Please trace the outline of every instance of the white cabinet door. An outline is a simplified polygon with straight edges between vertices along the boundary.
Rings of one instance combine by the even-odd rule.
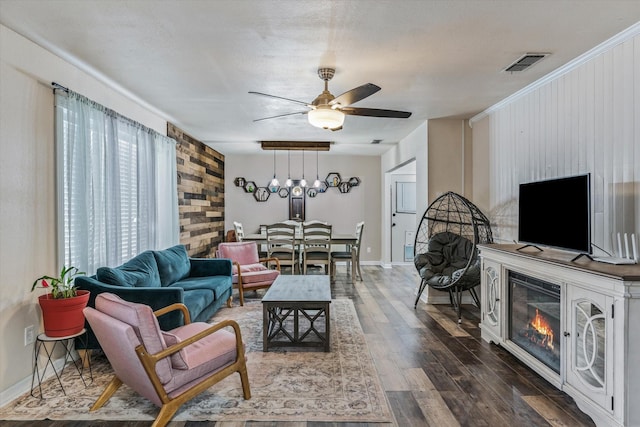
[[[613,298],[570,285],[567,290],[567,324],[565,328],[565,343],[567,351],[566,382],[578,390],[586,397],[607,411],[612,413],[613,373],[613,342],[612,327],[613,323],[611,319]]]
[[[481,284],[482,300],[481,304],[482,312],[482,327],[495,336],[492,341],[500,342],[499,337],[502,337],[501,329],[502,325],[502,285],[501,264],[483,260],[483,268],[481,280]]]

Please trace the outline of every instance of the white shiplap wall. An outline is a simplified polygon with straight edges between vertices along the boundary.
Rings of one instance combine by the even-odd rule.
[[[613,247],[613,237],[616,232],[640,234],[640,22],[624,33],[598,47],[543,82],[535,84],[483,113],[489,119],[491,172],[490,177],[491,204],[490,215],[497,241],[511,241],[517,239],[517,207],[518,185],[523,182],[567,176],[590,172],[592,181],[592,243],[611,251]]]

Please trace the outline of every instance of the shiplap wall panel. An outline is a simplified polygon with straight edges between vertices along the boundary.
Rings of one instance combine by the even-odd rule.
[[[167,125],[167,134],[178,142],[177,149],[178,197],[179,206],[180,242],[186,246],[188,254],[193,257],[214,257],[218,244],[224,241],[225,232],[224,227],[224,156],[206,145],[187,134],[172,124]]]
[[[640,38],[637,33],[576,67],[504,104],[489,113],[491,173],[491,217],[497,241],[512,241],[517,239],[518,187],[520,183],[580,174],[590,172],[592,180],[592,239],[595,244],[610,251],[617,249],[615,233],[634,233],[640,238]]]

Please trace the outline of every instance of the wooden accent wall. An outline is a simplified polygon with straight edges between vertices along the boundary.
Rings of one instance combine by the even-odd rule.
[[[168,124],[167,135],[177,141],[176,153],[177,157],[177,179],[180,231],[180,242],[186,246],[188,254],[193,257],[214,257],[218,244],[224,241],[224,156],[206,145],[187,134],[172,124]]]

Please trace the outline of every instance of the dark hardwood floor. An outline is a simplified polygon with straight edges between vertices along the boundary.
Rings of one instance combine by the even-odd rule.
[[[338,266],[337,282],[332,286],[334,298],[350,298],[354,302],[383,386],[398,426],[493,426],[593,426],[591,419],[579,410],[571,398],[551,385],[500,347],[481,341],[479,327],[479,310],[473,306],[463,306],[463,322],[458,326],[455,312],[449,305],[427,305],[420,303],[417,309],[413,308],[418,277],[412,265],[389,269],[363,265],[364,282],[348,283],[344,266]],[[279,423],[247,421],[243,422],[171,422],[169,427],[268,427],[273,426],[296,427],[381,427],[389,424],[367,423],[298,422]],[[65,421],[0,421],[0,425],[10,427],[26,426],[45,427],[134,427],[151,425],[144,422]]]

